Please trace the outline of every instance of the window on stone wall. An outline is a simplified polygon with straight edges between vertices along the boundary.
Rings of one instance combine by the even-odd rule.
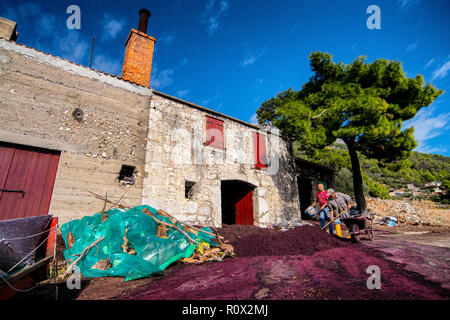
[[[224,149],[223,126],[223,122],[224,121],[207,116],[206,117],[206,139],[205,146],[209,146],[220,149]]]
[[[191,199],[192,197],[193,192],[193,188],[195,184],[195,182],[186,180],[185,183],[185,198]]]
[[[122,165],[119,175],[119,183],[125,184],[134,185],[135,181],[135,175],[134,177],[135,168],[134,166],[124,165]]]
[[[253,132],[253,144],[254,164],[254,168],[259,170],[263,169],[261,170],[267,169],[268,165],[267,151],[266,140],[266,136],[256,132]]]

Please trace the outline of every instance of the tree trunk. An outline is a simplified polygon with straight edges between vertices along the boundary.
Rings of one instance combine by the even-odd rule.
[[[360,164],[359,161],[356,148],[356,143],[354,139],[345,140],[349,153],[352,165],[353,179],[354,194],[356,199],[357,205],[359,211],[364,214],[367,208],[364,194],[363,189],[363,183]]]

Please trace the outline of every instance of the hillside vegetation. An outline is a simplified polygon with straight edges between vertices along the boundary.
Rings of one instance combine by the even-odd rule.
[[[364,192],[371,196],[386,199],[390,198],[389,192],[407,187],[407,185],[412,184],[417,187],[422,187],[431,182],[440,181],[447,190],[450,188],[450,157],[446,157],[441,155],[413,152],[411,158],[397,163],[381,166],[377,160],[369,159],[363,155],[359,154],[364,183]],[[331,146],[317,151],[313,156],[309,156],[299,150],[298,145],[294,143],[294,150],[297,157],[303,158],[335,169],[337,174],[336,177],[336,188],[350,194],[353,194],[353,188],[350,158],[345,145],[337,142]],[[426,198],[433,198],[432,194],[422,196]]]

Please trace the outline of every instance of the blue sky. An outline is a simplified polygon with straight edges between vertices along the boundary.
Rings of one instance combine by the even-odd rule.
[[[131,28],[137,28],[139,8],[148,8],[152,13],[147,32],[157,39],[153,63],[151,86],[155,89],[250,122],[255,122],[255,111],[263,101],[289,88],[299,89],[311,76],[308,55],[317,50],[331,53],[336,61],[351,63],[358,55],[366,55],[369,62],[379,58],[400,60],[408,77],[413,77],[419,73],[429,82],[446,92],[429,107],[421,110],[415,118],[405,123],[405,127],[413,125],[416,129],[415,136],[419,143],[418,151],[450,155],[450,36],[449,1],[445,0],[277,0],[217,0],[89,1],[19,1],[0,0],[0,15],[18,22],[18,42],[87,66],[89,62],[92,36],[96,36],[92,68],[120,75],[124,51],[124,43]],[[75,4],[81,8],[81,30],[70,30],[66,27],[67,7]],[[371,5],[378,5],[381,11],[381,30],[369,30],[365,23],[370,16],[365,10]]]

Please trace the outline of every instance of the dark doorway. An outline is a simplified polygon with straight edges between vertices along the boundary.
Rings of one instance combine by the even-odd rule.
[[[234,180],[221,181],[222,216],[222,224],[231,224],[252,225],[254,224],[253,205],[253,193],[254,187],[246,182]]]
[[[304,177],[299,176],[297,179],[299,196],[300,200],[300,207],[302,219],[306,218],[310,218],[309,217],[305,215],[305,210],[312,204],[313,200],[314,202],[312,189],[313,187],[312,180]]]

